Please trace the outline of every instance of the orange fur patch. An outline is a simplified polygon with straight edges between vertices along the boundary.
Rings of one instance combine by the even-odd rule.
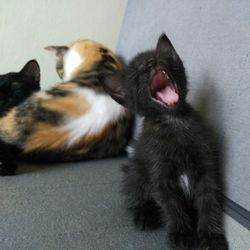
[[[53,98],[55,99],[44,100],[41,104],[42,107],[52,111],[55,111],[72,117],[82,115],[87,112],[88,109],[89,111],[89,104],[86,99],[85,100],[82,96],[76,95],[70,95],[72,96],[61,97]]]
[[[89,40],[79,40],[69,44],[68,47],[73,48],[75,49],[83,60],[83,61],[74,71],[73,75],[74,77],[78,75],[79,73],[84,71],[91,70],[94,64],[102,60],[102,55],[100,51],[101,47],[107,49],[108,53],[107,54],[111,56],[115,61],[117,65],[114,65],[114,68],[119,69],[123,68],[121,63],[112,51],[108,49],[108,48],[97,42]]]
[[[33,95],[34,100],[38,99],[39,100],[47,100],[51,99],[51,95],[48,94],[44,91],[39,91]]]
[[[62,149],[64,145],[65,145],[67,141],[69,136],[68,132],[67,132],[60,127],[55,127],[55,126],[44,123],[37,123],[34,128],[33,132],[30,137],[28,137],[27,141],[24,147],[24,152],[27,153],[37,150],[44,149],[52,150],[55,149]]]
[[[65,83],[61,83],[55,86],[56,89],[65,90],[72,90],[78,87],[78,85],[76,83],[72,82],[69,82]]]
[[[92,146],[97,142],[100,141],[109,136],[111,130],[113,125],[111,123],[104,128],[100,133],[93,135],[84,136],[77,142],[73,145],[69,147],[67,145],[68,140],[70,131],[66,131],[63,127],[57,127],[43,123],[40,123],[35,126],[34,131],[28,139],[24,148],[24,153],[28,153],[34,151],[43,149],[52,150],[56,150],[60,149],[61,150],[66,149],[72,153],[76,153],[78,154],[83,153],[87,153]]]
[[[17,137],[18,135],[18,131],[16,119],[16,110],[14,107],[7,115],[0,119],[0,133],[3,134],[7,135],[9,137],[13,138],[13,139]]]
[[[94,43],[91,41],[83,41],[85,42],[80,42],[75,44],[73,47],[76,50],[83,60],[83,62],[77,67],[76,68],[74,72],[74,76],[76,76],[80,73],[79,72],[90,70],[93,66],[96,63],[100,61],[101,61],[102,57],[101,53],[99,52],[99,48],[98,44]]]

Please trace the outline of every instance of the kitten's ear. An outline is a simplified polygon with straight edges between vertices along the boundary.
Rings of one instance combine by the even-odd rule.
[[[124,105],[125,101],[125,93],[124,88],[122,84],[121,76],[117,74],[113,74],[111,75],[107,75],[105,76],[100,78],[100,82],[102,85],[105,91],[117,102],[122,105]]]
[[[179,59],[179,57],[176,51],[168,37],[163,33],[159,38],[157,43],[156,52],[162,54],[160,53],[166,54],[174,59]]]
[[[48,46],[43,49],[45,49],[52,52],[57,56],[62,53],[65,53],[69,48],[66,46]]]
[[[40,81],[40,69],[39,65],[36,60],[32,60],[28,61],[19,73],[22,76],[29,79],[33,82],[35,83],[39,83]]]

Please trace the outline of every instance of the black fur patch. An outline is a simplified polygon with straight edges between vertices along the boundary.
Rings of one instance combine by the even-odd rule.
[[[100,53],[103,54],[107,54],[108,52],[108,50],[104,48],[100,48]]]
[[[4,142],[0,140],[0,176],[3,176],[14,175],[17,167],[17,156],[15,155],[11,149],[10,145],[9,145]]]
[[[37,122],[46,122],[47,124],[56,125],[60,125],[62,121],[63,117],[63,114],[55,111],[51,111],[41,107],[38,107],[36,110],[36,112],[32,114],[32,115]]]
[[[40,89],[39,83],[32,84],[31,79],[24,76],[23,76],[19,73],[11,73],[4,75],[0,75],[0,117],[4,116],[7,111],[21,103],[30,96],[36,91]]]
[[[46,93],[54,97],[65,97],[70,95],[71,94],[70,91],[59,89],[55,87],[56,88],[53,88],[49,90],[46,91]]]

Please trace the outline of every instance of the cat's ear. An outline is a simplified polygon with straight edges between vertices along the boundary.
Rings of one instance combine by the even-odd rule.
[[[21,76],[28,79],[32,82],[37,84],[38,83],[39,85],[40,79],[40,69],[39,65],[36,60],[29,60],[24,66],[19,73]]]
[[[69,48],[66,46],[48,46],[43,49],[45,49],[52,52],[53,53],[57,56],[61,54],[66,52]]]
[[[122,105],[126,104],[125,103],[125,93],[124,88],[122,84],[121,76],[118,74],[111,74],[100,78],[99,80],[103,87],[106,92],[117,102]]]
[[[179,57],[176,51],[168,37],[163,33],[159,38],[158,40],[156,49],[157,53],[161,54],[165,54],[174,59],[179,59]]]

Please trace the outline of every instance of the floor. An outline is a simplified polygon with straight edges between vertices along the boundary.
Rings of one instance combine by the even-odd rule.
[[[19,168],[18,175],[11,177],[2,177],[0,183],[0,250],[23,250],[38,250],[42,249],[51,250],[77,249],[90,250],[155,250],[168,249],[165,244],[165,234],[164,230],[152,232],[141,232],[136,230],[132,224],[130,218],[124,209],[122,197],[119,192],[119,185],[121,177],[120,167],[126,160],[122,158],[116,158],[89,162],[48,166],[38,166],[24,165]],[[230,250],[245,250],[250,249],[250,232],[228,216],[226,216],[226,227],[227,235],[230,245]]]

